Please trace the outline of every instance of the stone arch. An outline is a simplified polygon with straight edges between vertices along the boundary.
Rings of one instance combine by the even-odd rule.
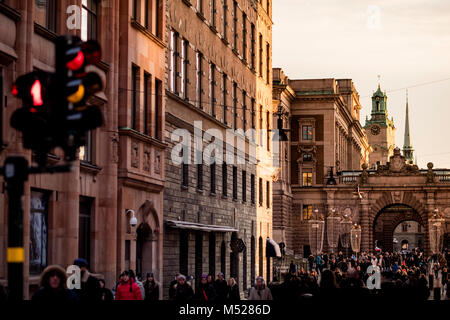
[[[154,206],[154,202],[151,200],[146,200],[143,205],[139,208],[138,213],[138,219],[139,223],[144,224],[148,224],[148,225],[152,231],[157,230],[160,228],[160,223],[159,219],[158,214]]]

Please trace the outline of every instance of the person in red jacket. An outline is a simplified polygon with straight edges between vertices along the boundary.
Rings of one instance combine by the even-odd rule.
[[[130,276],[128,271],[124,271],[122,274],[121,280],[119,285],[117,288],[116,293],[115,300],[143,300],[142,297],[141,291],[139,287],[136,283]]]

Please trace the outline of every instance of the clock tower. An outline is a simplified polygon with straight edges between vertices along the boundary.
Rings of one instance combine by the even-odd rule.
[[[366,122],[364,127],[367,133],[369,143],[373,149],[373,151],[369,157],[369,168],[373,168],[377,165],[384,165],[389,161],[389,157],[393,155],[395,147],[395,135],[396,127],[395,129],[393,118],[389,119],[387,108],[387,98],[386,93],[381,91],[380,84],[378,84],[378,88],[372,97],[372,108],[370,120],[366,118]]]

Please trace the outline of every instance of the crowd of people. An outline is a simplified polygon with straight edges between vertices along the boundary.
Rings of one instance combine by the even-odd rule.
[[[204,273],[195,286],[193,277],[177,274],[169,286],[168,293],[169,300],[180,302],[192,301],[221,303],[238,301],[242,298],[250,300],[278,300],[285,301],[315,299],[365,298],[371,296],[394,298],[400,297],[419,300],[435,299],[433,300],[450,299],[450,284],[448,270],[450,258],[450,251],[446,250],[427,258],[422,251],[416,249],[412,251],[391,253],[387,252],[363,253],[346,257],[343,253],[310,255],[305,266],[299,267],[292,261],[283,281],[266,284],[264,278],[260,276],[256,278],[252,286],[241,295],[236,279],[232,277],[226,280],[223,273],[219,273],[215,280],[213,275]],[[53,265],[46,268],[41,275],[40,289],[31,296],[33,301],[96,301],[135,300],[155,301],[162,300],[160,286],[151,272],[147,273],[145,279],[140,279],[132,269],[122,272],[115,286],[110,290],[106,287],[104,279],[98,279],[89,272],[87,260],[79,258],[73,263],[81,269],[81,287],[77,289],[67,289],[67,272],[59,266]],[[0,301],[6,300],[6,290],[0,286]]]
[[[309,255],[308,260],[308,267],[299,269],[292,261],[287,275],[281,284],[271,286],[275,299],[294,300],[332,298],[344,299],[353,298],[363,298],[376,295],[383,298],[401,298],[421,300],[433,299],[438,300],[450,298],[450,293],[447,289],[449,281],[448,269],[449,253],[446,249],[442,254],[435,254],[427,259],[421,250],[416,249],[409,252],[398,252],[394,253],[384,252],[369,253],[363,252],[357,256],[346,257],[340,252],[336,254],[327,254]],[[375,286],[377,280],[373,275],[379,271],[379,286]],[[371,283],[373,288],[378,290],[368,290]]]

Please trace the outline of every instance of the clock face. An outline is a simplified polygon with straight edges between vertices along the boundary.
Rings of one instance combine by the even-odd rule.
[[[373,125],[371,128],[371,133],[374,135],[378,135],[380,132],[380,127],[377,125]]]

